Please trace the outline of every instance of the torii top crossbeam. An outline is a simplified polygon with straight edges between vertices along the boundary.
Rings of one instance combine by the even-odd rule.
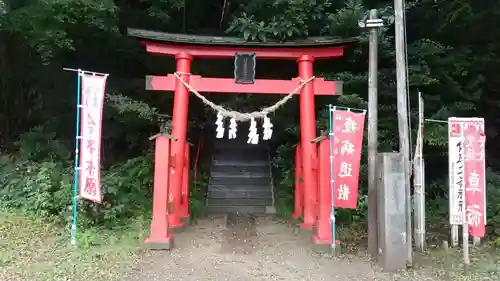
[[[180,209],[182,190],[182,170],[186,146],[186,135],[189,95],[189,91],[210,92],[273,94],[288,94],[299,88],[301,141],[304,195],[304,227],[312,227],[315,221],[315,209],[317,179],[314,172],[317,153],[315,145],[312,141],[316,138],[315,95],[337,95],[342,93],[342,82],[327,81],[319,78],[314,79],[313,65],[316,59],[324,59],[342,56],[345,48],[357,42],[357,38],[342,39],[334,37],[318,37],[286,42],[248,42],[240,38],[174,34],[129,28],[128,35],[139,39],[148,53],[176,57],[176,75],[146,77],[146,88],[151,90],[174,91],[174,106],[172,119],[172,135],[176,140],[172,145],[173,162],[169,187],[169,201],[173,207],[169,215],[170,226],[179,225],[181,216],[176,210]],[[285,59],[297,61],[299,77],[295,79],[283,80],[255,79],[255,59]],[[197,58],[235,58],[235,78],[206,78],[191,74],[191,61]],[[165,219],[160,210],[153,206],[153,224],[155,217]],[[155,181],[155,197],[157,187]]]
[[[149,53],[174,56],[181,52],[189,53],[192,57],[207,58],[233,58],[237,52],[242,52],[255,53],[257,58],[274,59],[293,59],[295,60],[304,55],[311,56],[317,59],[323,59],[341,56],[343,55],[344,48],[358,42],[357,38],[342,39],[337,37],[310,37],[306,39],[284,42],[269,41],[267,42],[249,42],[237,37],[219,37],[165,33],[161,32],[128,28],[128,35],[140,39]]]

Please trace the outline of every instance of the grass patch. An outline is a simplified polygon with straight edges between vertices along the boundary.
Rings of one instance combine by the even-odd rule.
[[[462,252],[461,248],[452,248],[444,249],[437,245],[437,240],[442,241],[441,233],[428,233],[428,236],[432,236],[433,243],[424,254],[414,249],[413,269],[410,269],[406,274],[412,272],[416,274],[431,274],[439,277],[439,280],[454,281],[479,281],[500,280],[500,250],[494,242],[483,241],[483,245],[470,248],[470,266],[466,275],[464,270]],[[344,251],[355,253],[366,249],[368,245],[367,241],[368,237],[364,224],[354,224],[350,225],[341,225],[336,228],[337,236],[341,241]],[[408,279],[390,279],[393,280],[410,280]],[[402,276],[406,276],[403,272]]]
[[[474,248],[470,247],[470,259],[471,263],[469,269],[468,274],[465,274],[463,264],[462,253],[461,249],[457,249],[451,248],[446,250],[439,248],[431,250],[425,253],[420,253],[416,255],[415,262],[417,268],[431,268],[446,280],[461,281],[475,281],[500,280],[500,251],[489,244],[487,244]]]
[[[70,245],[70,231],[54,224],[22,214],[5,211],[0,211],[0,280],[11,281],[23,280],[42,281],[89,280],[97,277],[101,280],[111,281],[118,279],[124,269],[141,251],[141,245],[146,233],[145,219],[139,218],[122,227],[116,227],[112,229],[96,229],[81,230],[78,234],[78,247]]]

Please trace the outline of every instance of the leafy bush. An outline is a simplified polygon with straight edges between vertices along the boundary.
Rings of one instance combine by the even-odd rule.
[[[71,170],[64,166],[63,164],[48,160],[43,162],[36,162],[27,160],[19,161],[3,157],[0,169],[0,180],[2,187],[0,190],[0,204],[5,207],[25,209],[25,210],[41,216],[48,216],[61,215],[63,212],[72,201],[71,177],[69,177]]]
[[[70,159],[69,150],[60,142],[55,139],[55,135],[43,133],[39,127],[23,135],[17,143],[19,153],[15,157],[4,155],[0,157],[0,207],[22,209],[38,216],[47,217],[59,217],[62,222],[70,222],[72,218],[73,176],[73,163]],[[78,201],[79,223],[83,225],[99,225],[115,223],[142,214],[150,215],[152,204],[153,166],[153,153],[149,152],[145,155],[133,158],[102,171],[101,181],[104,203],[99,205],[83,200]],[[191,180],[190,193],[190,206],[193,217],[198,217],[203,211],[204,186],[206,182],[206,176],[201,175],[197,181]]]
[[[104,202],[101,205],[88,202],[83,200],[79,201],[80,209],[80,213],[84,214],[85,222],[89,224],[101,224],[131,217],[141,212],[150,211],[152,204],[153,156],[151,152],[146,155],[133,158],[114,166],[102,172],[101,182]]]
[[[194,173],[192,172],[190,173],[189,196],[189,207],[191,218],[191,220],[195,220],[204,214],[206,201],[205,202],[206,197],[206,193],[208,182],[208,175],[199,172],[195,181],[194,177]]]

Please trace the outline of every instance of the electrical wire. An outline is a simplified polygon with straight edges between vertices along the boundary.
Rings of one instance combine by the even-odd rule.
[[[224,3],[222,8],[222,12],[220,20],[220,27],[222,27],[223,20],[225,15],[226,6],[227,4],[227,0],[224,0]]]

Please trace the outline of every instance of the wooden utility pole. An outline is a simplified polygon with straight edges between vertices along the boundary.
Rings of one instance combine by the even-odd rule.
[[[378,56],[379,34],[379,28],[383,26],[383,20],[378,18],[378,10],[372,9],[369,14],[369,18],[364,24],[360,23],[361,26],[370,28],[369,41],[369,65],[368,88],[368,250],[372,259],[376,260],[378,255],[379,248],[378,241],[378,231],[379,231],[377,211],[378,200],[377,181],[376,158],[378,150],[378,87]]]
[[[406,232],[404,236],[406,237],[407,258],[407,262],[410,267],[413,263],[412,258],[412,215],[410,179],[410,150],[409,137],[410,139],[408,112],[407,75],[406,44],[406,32],[404,16],[405,10],[404,0],[394,0],[395,18],[395,37],[397,84],[397,108],[399,136],[400,144],[399,143],[400,152],[403,156],[404,179],[406,202]]]

